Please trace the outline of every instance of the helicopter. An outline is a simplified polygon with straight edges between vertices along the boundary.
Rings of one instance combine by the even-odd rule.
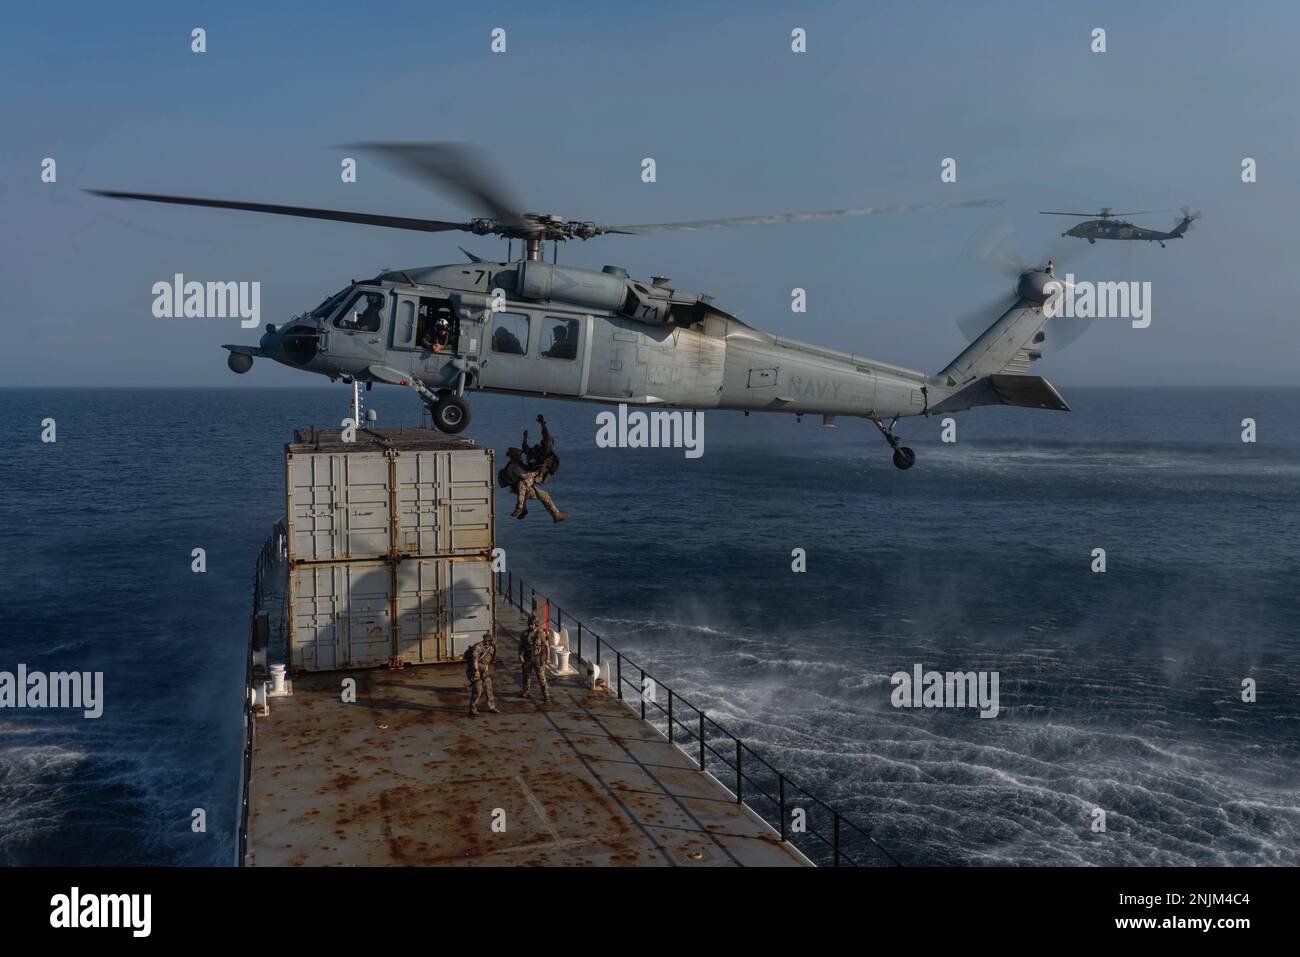
[[[720,308],[711,295],[680,288],[662,275],[640,281],[615,264],[597,270],[558,264],[558,242],[624,235],[1000,205],[1000,201],[982,200],[621,226],[522,211],[479,152],[461,143],[374,143],[357,145],[421,181],[451,192],[481,215],[466,221],[435,220],[216,199],[88,189],[107,198],[248,211],[428,232],[459,231],[507,239],[507,259],[492,262],[465,250],[466,263],[383,270],[368,280],[354,281],[283,324],[269,324],[257,345],[225,344],[230,370],[247,374],[257,357],[371,389],[376,382],[413,389],[428,407],[435,428],[452,435],[463,431],[472,417],[467,395],[475,391],[667,409],[718,409],[822,416],[824,426],[833,427],[837,416],[868,418],[888,443],[897,469],[911,469],[917,457],[895,430],[900,418],[999,405],[1066,411],[1070,408],[1050,382],[1027,371],[1043,354],[1048,334],[1047,302],[1061,285],[1046,267],[1026,266],[1018,273],[1010,301],[998,305],[969,346],[934,375],[760,331]],[[556,244],[551,263],[543,261],[545,241]],[[513,241],[522,241],[523,259],[512,258]]]
[[[1098,239],[1155,241],[1164,249],[1166,240],[1180,239],[1201,216],[1201,212],[1190,213],[1190,207],[1185,206],[1181,208],[1182,218],[1170,231],[1166,232],[1141,227],[1115,218],[1125,216],[1148,215],[1172,210],[1141,211],[1117,213],[1112,212],[1110,207],[1104,207],[1097,213],[1043,211],[1039,214],[1079,217],[1098,217],[1075,225],[1061,234],[1064,237],[1086,238],[1091,245]]]

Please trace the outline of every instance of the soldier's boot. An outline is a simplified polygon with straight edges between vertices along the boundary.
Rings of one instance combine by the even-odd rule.
[[[558,523],[566,520],[568,516],[560,512],[547,491],[541,489],[536,490],[537,497],[552,517],[554,522]]]
[[[495,714],[500,713],[498,708],[494,706],[490,706],[487,710],[491,713]]]

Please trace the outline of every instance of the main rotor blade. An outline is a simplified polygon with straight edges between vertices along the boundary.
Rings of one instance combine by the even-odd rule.
[[[624,225],[608,227],[603,230],[610,233],[639,234],[673,230],[691,230],[709,228],[786,223],[849,217],[908,213],[953,208],[981,208],[1001,205],[1002,200],[978,200],[883,207],[855,208],[820,212],[778,213],[756,216],[665,223]]]
[[[135,200],[210,208],[231,209],[315,219],[371,225],[428,232],[459,230],[472,231],[471,224],[324,209],[188,197],[100,190],[84,190],[90,194],[109,198]]]
[[[346,148],[363,150],[377,154],[385,162],[427,185],[432,182],[447,188],[467,203],[470,211],[479,214],[486,211],[503,224],[524,228],[527,224],[503,177],[494,171],[485,152],[467,144],[455,143],[394,143],[372,142],[356,144]]]
[[[1042,215],[1060,215],[1076,217],[1112,218],[1124,216],[1144,215],[1156,213],[1174,211],[1169,209],[1157,210],[1116,212],[1107,208],[1101,211],[1083,212],[1039,211]]]

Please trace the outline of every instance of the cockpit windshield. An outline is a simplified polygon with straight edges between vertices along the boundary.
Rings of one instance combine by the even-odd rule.
[[[353,287],[348,286],[331,296],[310,313],[311,318],[316,319],[325,319],[338,307]]]

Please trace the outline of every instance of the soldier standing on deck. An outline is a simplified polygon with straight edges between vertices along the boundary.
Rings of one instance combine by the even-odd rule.
[[[518,657],[523,669],[522,688],[521,697],[527,697],[533,677],[537,677],[543,696],[543,704],[548,704],[550,700],[546,671],[546,660],[548,652],[544,631],[535,614],[530,614],[524,631],[521,636]]]
[[[469,710],[470,716],[478,716],[477,704],[486,694],[487,710],[492,713],[499,713],[495,703],[490,671],[496,655],[495,639],[492,633],[485,633],[482,640],[470,646],[464,656],[466,665],[470,699]]]

